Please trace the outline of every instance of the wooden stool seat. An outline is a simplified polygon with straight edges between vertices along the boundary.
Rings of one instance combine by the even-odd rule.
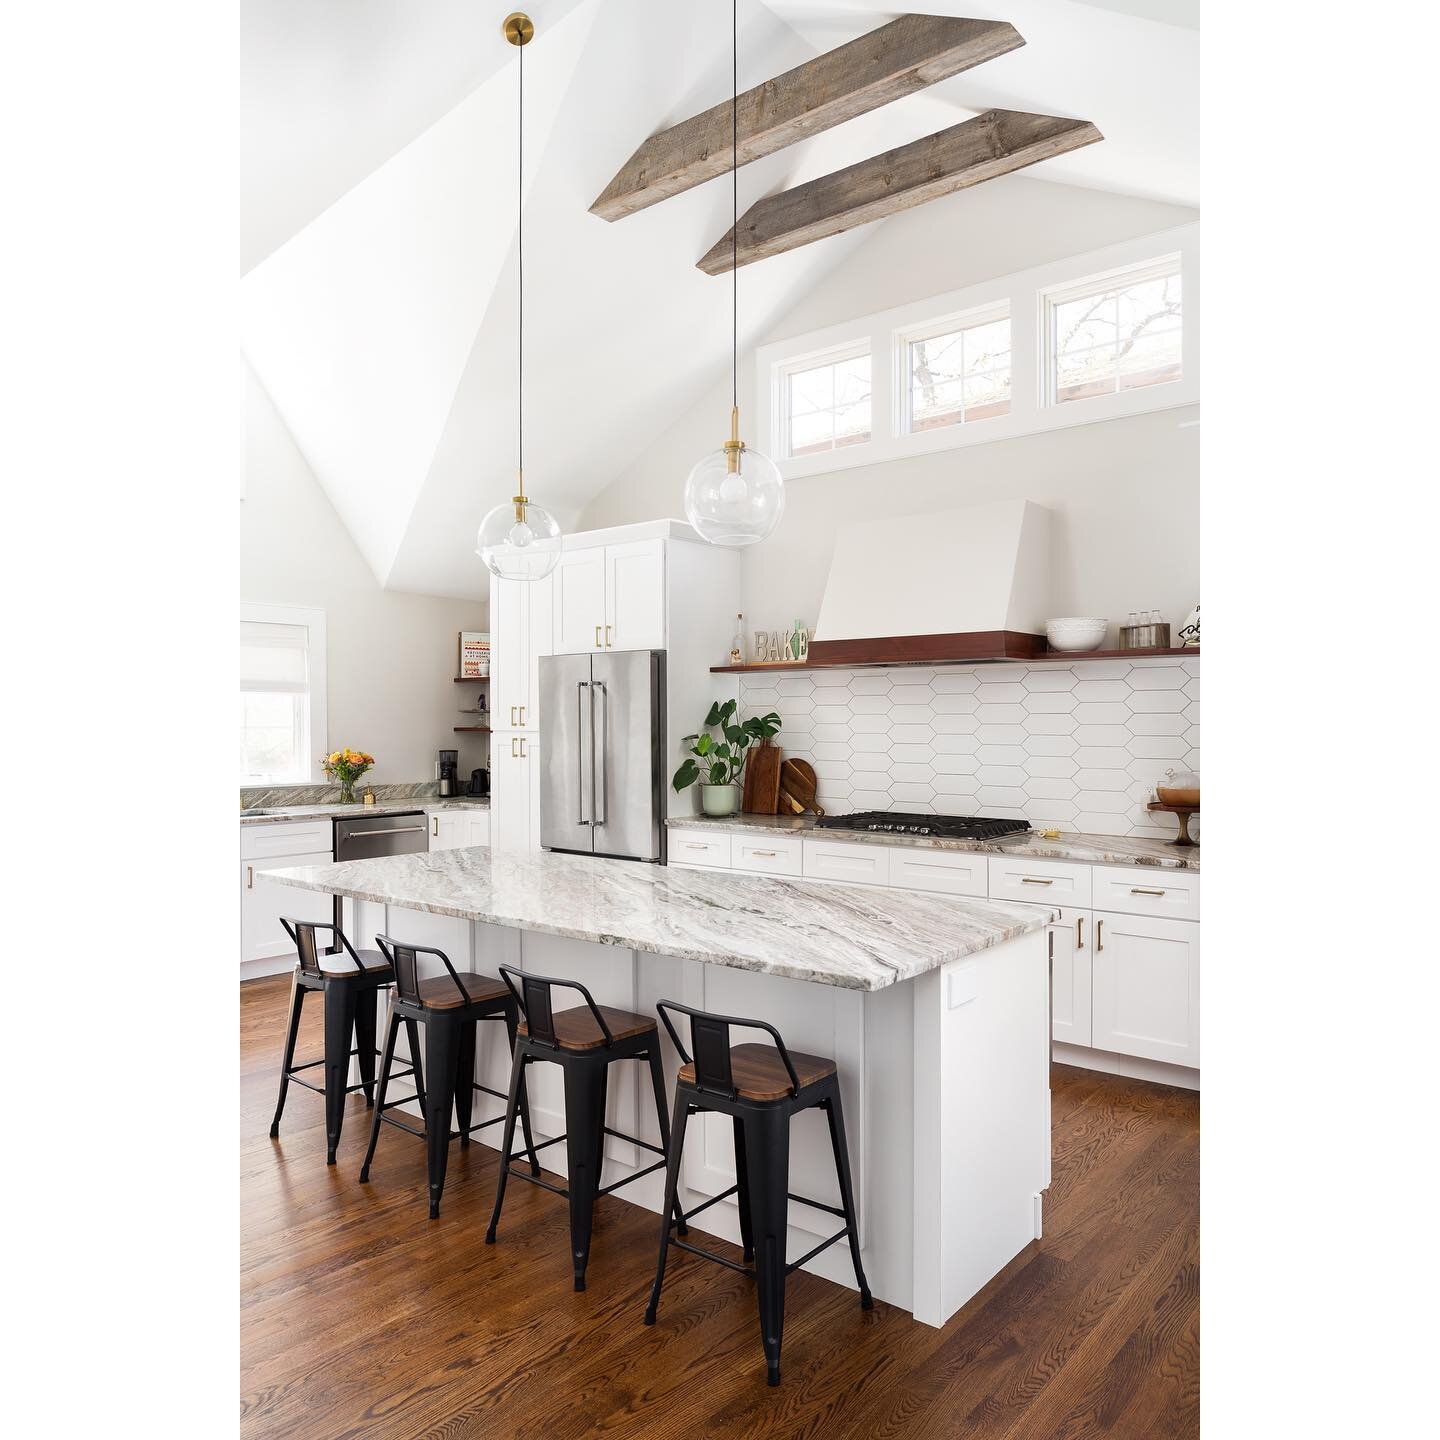
[[[750,1101],[769,1102],[792,1096],[792,1082],[775,1047],[762,1043],[745,1043],[731,1047],[730,1056],[732,1077],[737,1096]],[[832,1060],[800,1052],[789,1051],[801,1089],[836,1073],[836,1063]],[[680,1067],[677,1078],[679,1083],[693,1085],[697,1084],[694,1061]]]
[[[444,1010],[461,1008],[464,1004],[454,979],[446,975],[418,981],[418,1003],[427,1010]],[[456,977],[463,986],[471,1004],[507,999],[508,992],[503,982],[496,978],[469,972],[459,972]]]
[[[380,952],[372,950],[359,950],[354,952],[362,967],[358,970],[348,954],[327,955],[317,956],[317,962],[320,973],[328,980],[357,980],[364,979],[378,983],[389,983],[393,978],[389,963]]]
[[[553,1024],[556,1044],[561,1049],[579,1051],[598,1049],[606,1045],[605,1037],[589,1006],[580,1006],[553,1014]],[[603,1016],[615,1042],[627,1040],[658,1030],[656,1018],[602,1005],[596,1007]],[[528,1022],[522,1019],[518,1027],[519,1036],[526,1037],[530,1034]]]

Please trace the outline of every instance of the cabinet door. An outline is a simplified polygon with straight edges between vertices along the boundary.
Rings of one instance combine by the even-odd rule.
[[[1199,923],[1096,911],[1094,915],[1093,976],[1093,1045],[1107,1051],[1199,1068]]]
[[[591,653],[604,647],[604,626],[606,619],[606,549],[598,547],[566,551],[553,574],[553,654]]]
[[[264,881],[259,874],[261,870],[331,863],[332,855],[327,851],[241,861],[239,873],[242,909],[242,962],[295,955],[294,945],[280,924],[280,916],[326,922],[332,919],[332,899],[329,895]],[[321,944],[328,944],[328,933],[322,933]]]
[[[436,851],[458,848],[464,844],[462,812],[435,812],[429,818],[429,850]]]
[[[539,665],[540,657],[554,654],[553,625],[553,575],[529,584],[527,623],[527,673],[526,696],[519,709],[519,728],[538,731],[540,696]]]
[[[1052,983],[1052,1036],[1054,1040],[1080,1046],[1092,1046],[1092,985],[1093,917],[1089,911],[1070,907],[1027,905],[1027,909],[1046,910],[1056,919],[1048,934]]]
[[[629,650],[665,648],[665,545],[663,540],[655,539],[610,546],[605,548],[605,640],[608,648]]]
[[[465,812],[464,817],[464,846],[489,846],[491,831],[489,812]]]
[[[492,724],[499,728],[516,728],[520,727],[519,712],[529,701],[529,607],[527,593],[532,582],[507,581],[492,577],[490,587],[491,662],[491,694]]]
[[[535,742],[535,736],[514,733],[492,736],[491,845],[496,849],[525,851],[531,847],[531,780],[530,751]]]

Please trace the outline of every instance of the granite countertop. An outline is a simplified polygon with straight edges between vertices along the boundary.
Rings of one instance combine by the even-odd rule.
[[[720,819],[702,816],[669,818],[667,826],[680,829],[735,830],[784,835],[809,835],[841,841],[952,850],[976,853],[1114,865],[1128,865],[1196,871],[1200,870],[1200,847],[1178,847],[1168,841],[1138,836],[1115,836],[1062,832],[1054,839],[1045,839],[1035,830],[997,840],[987,841],[900,835],[839,828],[817,828],[815,816],[773,816],[744,814]]]
[[[256,872],[269,881],[364,900],[858,990],[878,990],[1045,926],[1046,912],[1026,906],[850,885],[826,885],[545,852],[521,853],[472,848]]]
[[[420,811],[428,814],[453,810],[490,809],[489,798],[465,796],[440,798],[433,795],[405,800],[380,801],[373,805],[338,803],[265,807],[266,813],[248,815],[240,812],[240,825],[246,826],[282,823],[289,821],[334,817],[355,818],[373,815],[382,816]]]

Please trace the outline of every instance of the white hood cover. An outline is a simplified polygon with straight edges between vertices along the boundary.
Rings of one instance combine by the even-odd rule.
[[[1042,633],[1050,610],[1050,510],[1029,501],[1013,500],[903,518],[904,545],[878,544],[874,519],[840,528],[813,638],[825,641],[997,631]]]

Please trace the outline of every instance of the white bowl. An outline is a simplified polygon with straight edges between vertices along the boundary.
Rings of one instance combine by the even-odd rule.
[[[1052,649],[1065,652],[1084,652],[1097,649],[1103,644],[1109,621],[1103,617],[1064,617],[1047,621],[1046,626],[1047,640]]]

